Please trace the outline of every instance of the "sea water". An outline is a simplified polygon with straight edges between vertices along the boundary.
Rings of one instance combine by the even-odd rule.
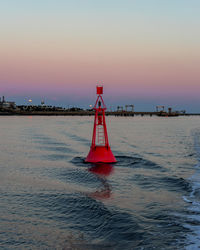
[[[200,116],[176,117],[107,117],[108,134],[112,150],[118,162],[111,165],[102,164],[96,165],[83,163],[90,147],[93,124],[93,117],[83,117],[57,116],[53,117],[35,116],[0,116],[0,249],[197,249],[200,245]]]

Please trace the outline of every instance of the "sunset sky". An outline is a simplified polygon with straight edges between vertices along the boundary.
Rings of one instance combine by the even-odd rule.
[[[16,101],[17,104],[25,104],[31,97],[34,104],[39,104],[43,98],[47,104],[65,106],[72,105],[81,106],[86,108],[95,101],[95,88],[97,80],[104,80],[105,100],[108,107],[127,104],[135,104],[135,109],[139,111],[144,110],[155,110],[155,105],[163,105],[170,106],[175,109],[185,109],[190,112],[200,112],[200,0],[194,0],[49,0],[0,0],[0,96],[5,95],[6,99]]]

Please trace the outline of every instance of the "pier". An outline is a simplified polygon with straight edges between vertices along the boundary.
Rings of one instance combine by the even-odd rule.
[[[77,111],[63,110],[57,111],[59,110],[51,111],[34,111],[10,110],[6,110],[4,111],[0,111],[0,115],[6,115],[13,116],[11,115],[24,116],[33,116],[37,115],[42,116],[94,116],[94,111],[82,110]],[[165,113],[161,115],[161,113],[159,112],[145,112],[119,111],[108,111],[104,114],[107,116],[114,116],[125,117],[144,116],[158,116],[163,117],[182,116],[196,116],[200,115],[200,113],[189,113],[171,114]]]

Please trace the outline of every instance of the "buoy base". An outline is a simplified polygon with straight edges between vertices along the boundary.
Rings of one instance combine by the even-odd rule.
[[[110,148],[111,147],[99,146],[94,146],[96,147],[91,147],[91,148],[87,157],[85,160],[85,162],[96,163],[113,163],[117,162]]]

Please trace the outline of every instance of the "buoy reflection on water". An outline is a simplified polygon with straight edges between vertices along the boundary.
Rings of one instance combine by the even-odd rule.
[[[98,199],[106,199],[111,197],[112,193],[112,188],[110,184],[108,183],[107,178],[109,176],[113,173],[114,169],[113,165],[109,164],[101,163],[103,164],[98,163],[100,164],[96,164],[92,167],[87,170],[89,171],[96,175],[97,179],[98,178],[102,185],[101,189],[96,191],[92,193],[90,193],[90,197]]]

